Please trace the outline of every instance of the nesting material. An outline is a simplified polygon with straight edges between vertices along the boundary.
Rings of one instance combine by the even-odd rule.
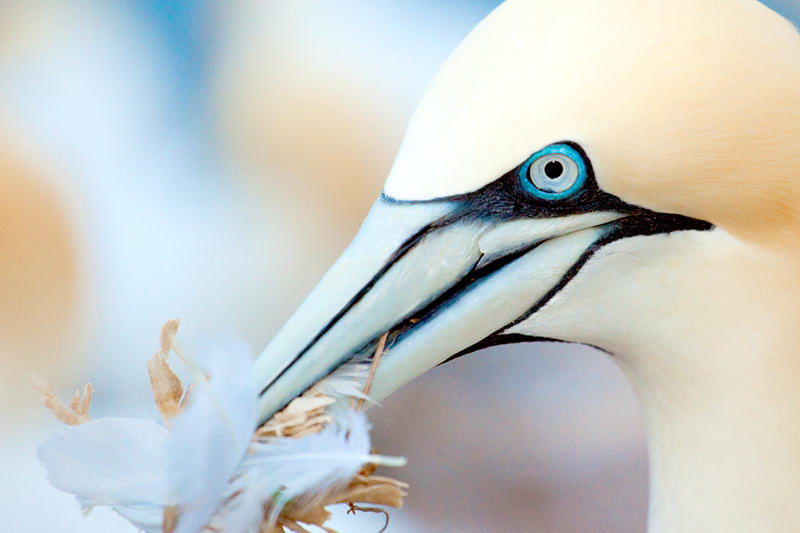
[[[285,533],[284,528],[297,533],[310,533],[301,524],[317,526],[331,533],[337,533],[323,525],[331,518],[331,514],[325,507],[329,505],[340,504],[351,504],[351,509],[360,510],[355,504],[369,504],[401,508],[408,484],[387,477],[358,474],[351,482],[338,496],[329,498],[320,504],[313,507],[298,506],[288,503],[275,524],[271,526],[267,521],[263,522],[260,533]]]
[[[288,437],[299,438],[306,435],[319,433],[325,426],[333,421],[333,417],[326,412],[327,408],[335,403],[336,399],[325,394],[316,387],[313,387],[300,396],[291,401],[284,409],[277,413],[256,431],[255,436],[261,439],[279,437]]]
[[[154,399],[165,426],[169,427],[169,421],[180,412],[181,402],[184,395],[184,389],[181,381],[171,368],[167,361],[170,352],[173,348],[174,341],[181,319],[175,319],[167,322],[162,328],[160,339],[160,350],[147,363]]]
[[[82,398],[80,391],[76,391],[68,406],[62,402],[51,385],[40,376],[31,372],[29,376],[30,383],[36,391],[43,404],[55,415],[58,420],[70,426],[75,426],[91,420],[89,413],[93,390],[90,383],[85,384]]]
[[[362,411],[347,408],[347,399],[334,397],[324,382],[312,387],[254,431],[258,396],[252,377],[252,355],[237,342],[218,342],[209,352],[194,360],[181,355],[173,344],[180,322],[174,319],[163,327],[159,351],[147,362],[154,398],[164,426],[145,420],[106,418],[91,420],[89,410],[93,388],[89,384],[66,406],[59,400],[51,386],[39,376],[31,375],[31,382],[42,400],[60,421],[75,427],[65,428],[40,446],[38,457],[48,469],[48,478],[56,487],[76,495],[83,508],[101,505],[112,507],[139,528],[150,533],[226,533],[306,533],[310,525],[332,533],[324,524],[332,517],[326,506],[349,503],[351,510],[386,512],[377,508],[360,508],[360,504],[401,507],[408,485],[390,478],[374,475],[376,465],[401,466],[406,460],[375,455],[370,452],[368,424]],[[195,381],[186,389],[167,361],[171,351],[177,352],[195,374]],[[373,376],[385,343],[385,335],[369,368]],[[360,408],[368,391],[368,386],[358,394]]]

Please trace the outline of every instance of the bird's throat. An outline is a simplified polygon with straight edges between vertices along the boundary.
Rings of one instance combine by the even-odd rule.
[[[660,321],[629,347],[620,347],[618,359],[635,388],[643,406],[647,428],[651,478],[649,533],[705,532],[800,531],[800,357],[796,351],[800,343],[800,291],[793,280],[793,264],[762,253],[750,255],[747,247],[734,246],[727,250],[732,267],[724,265],[688,279],[672,301],[663,295]],[[670,315],[672,303],[679,303],[684,313]]]
[[[800,531],[800,403],[800,378],[795,365],[782,364],[777,357],[760,368],[751,361],[733,360],[727,370],[710,373],[699,372],[688,378],[665,385],[659,377],[656,382],[628,372],[642,401],[645,413],[650,461],[650,494],[649,533],[705,532]]]

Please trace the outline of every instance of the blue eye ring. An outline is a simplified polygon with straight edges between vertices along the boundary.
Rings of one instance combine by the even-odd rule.
[[[583,156],[576,150],[567,144],[555,144],[545,148],[534,154],[521,166],[519,173],[520,183],[527,192],[539,198],[547,200],[559,200],[567,198],[581,190],[587,179],[587,169]],[[560,170],[560,174],[554,175]]]

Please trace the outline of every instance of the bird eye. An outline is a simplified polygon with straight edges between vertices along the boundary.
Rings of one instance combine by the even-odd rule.
[[[556,200],[565,198],[580,190],[586,179],[586,165],[580,153],[570,146],[563,144],[556,144],[548,147],[536,153],[527,160],[520,170],[520,177],[523,188],[529,192],[541,198],[549,200]]]

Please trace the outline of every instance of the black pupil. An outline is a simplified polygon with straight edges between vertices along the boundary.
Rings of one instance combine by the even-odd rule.
[[[550,161],[544,166],[544,171],[547,177],[551,179],[556,179],[560,177],[563,173],[563,166],[561,162],[557,161]]]

